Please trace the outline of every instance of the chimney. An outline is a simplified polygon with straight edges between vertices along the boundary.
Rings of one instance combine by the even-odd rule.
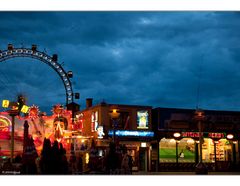
[[[86,101],[86,109],[87,109],[91,107],[92,107],[92,100],[94,99],[90,98],[87,98]]]

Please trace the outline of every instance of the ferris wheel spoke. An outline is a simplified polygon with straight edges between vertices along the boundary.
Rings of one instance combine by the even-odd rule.
[[[8,96],[13,95],[22,94],[28,98],[30,103],[36,102],[43,106],[46,104],[56,102],[63,102],[65,96],[66,105],[67,104],[73,101],[73,92],[70,79],[69,80],[71,73],[66,73],[63,68],[61,64],[58,63],[58,58],[56,54],[49,56],[46,52],[42,52],[38,51],[36,45],[32,45],[32,48],[26,48],[22,46],[21,48],[16,48],[12,45],[8,45],[8,49],[0,52],[0,59],[4,68],[0,68],[0,79],[1,87],[4,91],[4,94]],[[63,87],[65,90],[65,94],[59,93]],[[55,73],[55,75],[57,71],[58,76],[50,76],[50,74]],[[32,65],[25,65],[24,63],[25,61]],[[12,68],[12,62],[16,62],[14,64],[14,68]],[[14,82],[16,86],[13,86],[12,82]],[[44,62],[42,63],[35,63],[37,62]],[[7,61],[12,61],[8,63]],[[17,76],[20,74],[19,78]]]

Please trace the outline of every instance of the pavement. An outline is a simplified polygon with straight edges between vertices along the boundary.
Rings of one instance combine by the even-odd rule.
[[[137,172],[133,172],[132,175],[140,175],[144,176],[145,175],[173,175],[177,176],[182,175],[182,176],[186,175],[184,176],[193,175],[198,175],[194,172],[146,172],[141,171]],[[208,172],[208,174],[203,174],[206,175],[220,175],[225,176],[240,175],[240,172]]]

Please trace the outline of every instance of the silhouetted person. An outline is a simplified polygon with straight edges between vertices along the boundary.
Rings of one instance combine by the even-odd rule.
[[[118,167],[119,162],[117,153],[116,152],[116,145],[114,143],[110,143],[109,146],[109,152],[107,156],[106,157],[106,173],[109,174],[116,174],[116,171]]]
[[[132,174],[132,173],[133,159],[131,155],[128,155],[128,158],[129,162],[128,160],[129,169],[129,173]]]
[[[51,144],[50,140],[45,138],[43,143],[43,147],[41,153],[40,162],[40,166],[41,174],[51,174]]]
[[[21,171],[19,172],[23,173],[22,170],[22,158],[20,154],[19,154],[14,158],[14,162],[16,171]]]
[[[21,163],[22,162],[22,158],[21,155],[18,154],[15,158],[14,161],[16,163]]]
[[[74,174],[76,173],[77,169],[77,160],[74,150],[74,145],[75,144],[71,143],[71,154],[69,159],[69,163],[71,168],[71,173]]]
[[[37,166],[35,162],[35,161],[38,156],[35,146],[33,138],[32,137],[27,139],[27,145],[23,153],[22,162],[22,174],[28,174],[32,175],[33,174],[37,174]]]
[[[66,151],[63,146],[61,142],[59,145],[59,154],[61,155],[66,154]],[[65,152],[64,153],[64,151],[65,151]]]
[[[121,169],[123,174],[129,174],[130,173],[129,162],[129,157],[128,156],[126,147],[124,145],[123,150],[123,154],[121,164]]]
[[[63,147],[62,143],[60,143],[59,153],[60,155],[60,163],[59,161],[60,167],[60,174],[66,174],[70,173],[68,171],[68,163],[66,155],[66,149],[64,148]]]
[[[83,161],[81,155],[78,159],[78,163],[77,166],[78,172],[82,173],[83,171]]]
[[[60,151],[58,146],[58,142],[56,141],[55,140],[51,149],[51,173],[54,174],[60,174]]]

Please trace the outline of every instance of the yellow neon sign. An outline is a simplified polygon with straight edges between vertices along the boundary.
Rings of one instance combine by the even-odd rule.
[[[9,100],[3,100],[2,103],[2,107],[4,108],[8,108],[9,106],[9,102],[10,104]]]
[[[29,108],[28,106],[24,105],[23,105],[21,109],[21,112],[26,113],[28,112]]]

